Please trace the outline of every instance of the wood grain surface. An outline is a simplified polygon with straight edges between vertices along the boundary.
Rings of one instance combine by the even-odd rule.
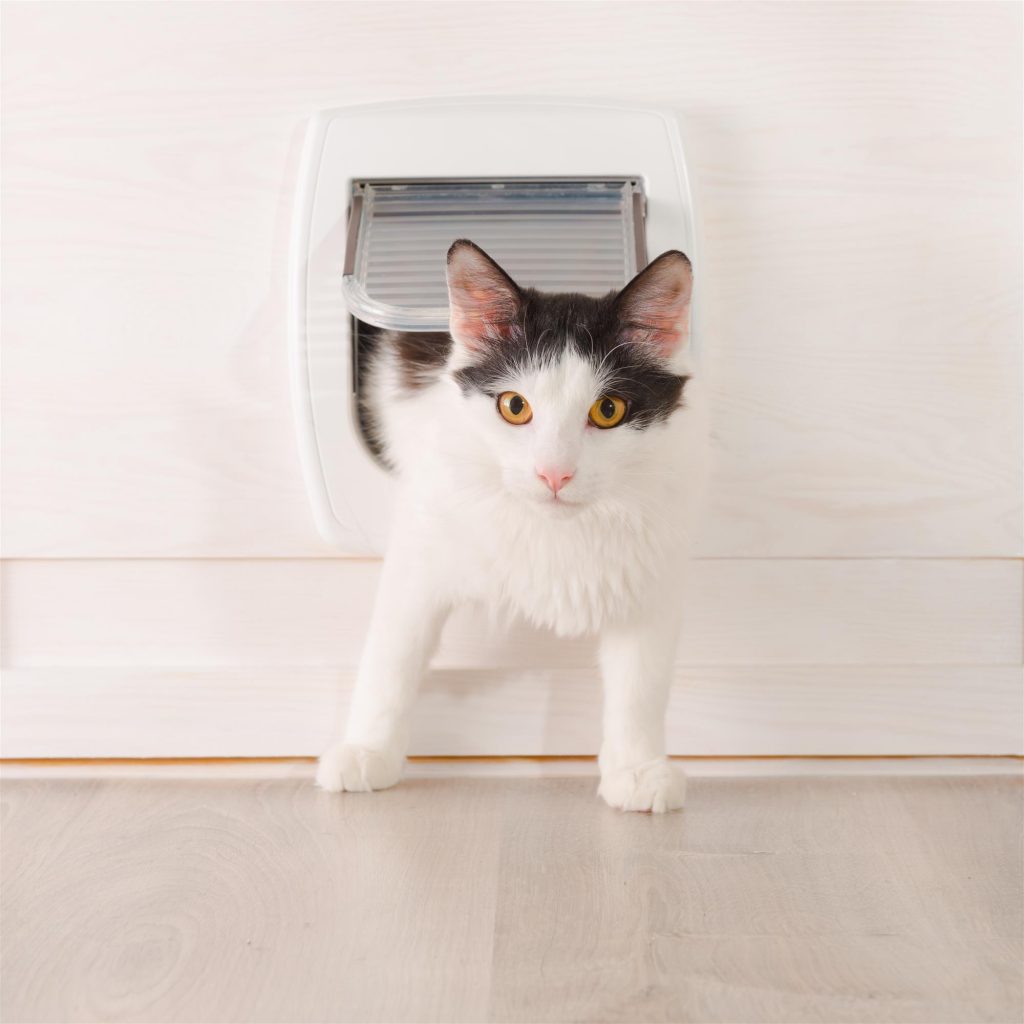
[[[308,780],[7,780],[3,784],[2,1015],[5,1021],[217,1022],[424,1021],[964,1022],[1021,1020],[1021,797],[1019,777],[698,778],[683,813],[659,817],[619,814],[596,802],[593,779],[417,779],[384,794],[335,796],[315,791]]]
[[[3,684],[0,688],[0,749],[6,757],[270,756],[319,753],[345,704],[363,643],[379,567],[374,561],[317,560],[205,560],[16,560],[3,563]],[[1009,754],[1023,752],[1020,566],[1003,560],[768,560],[697,561],[668,720],[669,748],[678,754],[753,755]],[[592,642],[563,640],[523,626],[495,630],[478,611],[463,610],[450,622],[413,717],[413,753],[439,755],[596,753],[600,696]]]
[[[4,595],[4,663],[12,668],[41,666],[262,667],[297,665],[355,667],[362,651],[381,563],[339,559],[112,560],[12,560],[0,566]],[[1021,664],[1022,566],[1013,560],[700,560],[692,564],[678,661],[690,664],[774,665],[951,664]],[[489,627],[486,614],[466,606],[455,613],[446,626],[434,664],[440,668],[545,669],[594,665],[593,641],[560,639],[544,629]]]
[[[4,16],[4,543],[8,557],[241,557],[322,555],[301,484],[287,384],[284,271],[303,122],[317,109],[343,104],[437,95],[556,94],[676,108],[682,117],[705,230],[704,260],[697,270],[708,350],[714,354],[716,473],[704,552],[716,556],[1021,556],[1021,9],[1012,3],[828,4],[398,4],[281,4],[145,4],[6,5]]]
[[[682,666],[677,671],[667,712],[667,747],[673,755],[713,757],[789,756],[1024,755],[1024,674],[1020,666]],[[146,669],[45,667],[5,670],[0,694],[0,754],[7,758],[291,757],[319,755],[331,742],[336,716],[345,714],[355,677],[352,670],[283,665],[275,668]],[[601,688],[594,668],[512,669],[442,669],[428,673],[414,709],[410,753],[423,756],[511,756],[594,755],[600,743]]]
[[[306,119],[330,106],[442,95],[560,95],[674,109],[681,118],[705,242],[697,275],[713,399],[714,476],[681,666],[689,688],[672,723],[672,748],[713,752],[1004,753],[1024,744],[1019,716],[1024,528],[1022,524],[1022,11],[1019,3],[492,3],[84,4],[4,4],[2,37],[2,483],[4,743],[24,753],[87,753],[304,752],[326,720],[330,679],[348,679],[362,643],[376,567],[334,556],[316,534],[300,475],[288,381],[285,281],[293,198]],[[587,647],[524,631],[495,638],[470,614],[453,622],[440,653],[441,684],[421,707],[420,748],[439,753],[568,751],[592,740]]]

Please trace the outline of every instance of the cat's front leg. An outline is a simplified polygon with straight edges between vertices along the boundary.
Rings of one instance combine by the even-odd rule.
[[[678,631],[678,615],[672,612],[664,610],[632,623],[607,628],[601,638],[600,659],[604,688],[603,740],[599,761],[601,779],[598,794],[612,807],[630,811],[664,812],[682,807],[685,795],[685,778],[682,772],[667,760],[665,746],[665,719]]]
[[[408,716],[427,663],[434,650],[449,604],[441,595],[422,556],[423,548],[410,543],[390,549],[386,557],[369,631],[344,728],[319,761],[316,780],[321,788],[331,791],[368,791],[388,788],[398,782],[403,768],[408,738]]]

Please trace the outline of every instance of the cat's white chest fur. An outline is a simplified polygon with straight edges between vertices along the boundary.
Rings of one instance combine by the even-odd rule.
[[[466,478],[476,464],[474,439],[437,437],[428,455],[421,446],[417,469],[403,481],[399,493],[400,521],[396,528],[412,543],[423,545],[419,555],[431,563],[431,572],[445,579],[445,586],[467,600],[484,602],[497,615],[511,614],[565,636],[598,632],[608,624],[627,620],[634,610],[658,598],[651,588],[672,585],[672,573],[682,573],[692,501],[700,488],[700,473],[686,433],[673,425],[658,439],[654,466],[639,466],[631,486],[621,495],[605,497],[578,511],[531,503],[502,492],[483,471],[480,479]]]
[[[664,542],[638,512],[630,515],[627,509],[592,508],[575,515],[562,515],[559,510],[508,508],[494,510],[494,516],[485,524],[466,524],[462,537],[462,569],[468,597],[482,599],[496,611],[512,613],[564,636],[598,632],[606,623],[622,620],[644,601],[659,560],[667,554]],[[464,557],[471,553],[474,564],[469,572]],[[467,548],[463,541],[470,532],[474,542]]]

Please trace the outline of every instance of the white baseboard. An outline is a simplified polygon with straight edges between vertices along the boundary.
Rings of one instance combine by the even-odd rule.
[[[1016,757],[902,757],[892,758],[673,758],[690,778],[838,776],[1024,776],[1024,761]],[[288,759],[280,760],[229,760],[108,762],[104,760],[0,762],[0,780],[47,779],[198,779],[219,781],[245,779],[260,780],[293,779],[313,781],[316,766],[312,759]],[[407,779],[479,778],[526,778],[598,777],[596,759],[524,758],[440,758],[408,761],[403,777]]]

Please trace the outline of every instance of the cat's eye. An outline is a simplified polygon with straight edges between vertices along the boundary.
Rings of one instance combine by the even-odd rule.
[[[498,409],[503,419],[514,425],[522,425],[528,423],[532,418],[532,410],[528,402],[521,394],[509,391],[501,394],[498,399]]]
[[[620,424],[624,418],[627,410],[626,402],[617,396],[611,395],[606,395],[599,398],[591,407],[589,413],[590,422],[602,429],[612,428]]]

